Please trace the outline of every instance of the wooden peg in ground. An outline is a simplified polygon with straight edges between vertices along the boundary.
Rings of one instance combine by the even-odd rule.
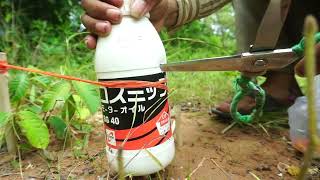
[[[10,99],[8,84],[8,73],[0,73],[0,112],[6,112],[10,113],[11,112]],[[13,155],[16,155],[17,149],[16,143],[17,143],[15,135],[13,131],[12,124],[9,122],[8,124],[4,126],[5,136],[7,147],[8,152]],[[0,52],[0,60],[2,61],[6,61],[7,59],[6,54],[2,52]]]

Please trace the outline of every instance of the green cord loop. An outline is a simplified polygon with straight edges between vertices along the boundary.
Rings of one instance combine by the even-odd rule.
[[[235,82],[235,86],[236,94],[233,99],[231,105],[231,115],[233,119],[239,122],[248,123],[252,122],[257,117],[262,115],[263,111],[263,107],[265,102],[265,91],[258,85],[251,81],[251,78],[242,75],[236,79]],[[238,107],[237,109],[238,104],[243,97],[251,94],[255,94],[256,105],[255,109],[252,110],[251,114],[247,115],[243,115],[238,112]]]
[[[231,111],[231,115],[233,119],[239,122],[248,123],[252,122],[257,117],[262,115],[265,102],[265,91],[258,85],[251,81],[251,78],[242,75],[236,79],[235,82],[235,89],[236,93],[232,101],[230,111]],[[256,105],[255,109],[252,110],[251,114],[247,115],[242,115],[242,114],[238,112],[238,103],[240,102],[242,98],[248,95],[253,95],[251,94],[255,95]],[[305,39],[303,38],[298,44],[292,47],[293,52],[295,52],[299,57],[303,57],[304,56],[305,44]],[[319,32],[315,35],[315,39],[316,43],[320,43],[320,32]]]
[[[302,38],[300,42],[296,45],[292,47],[292,49],[299,57],[303,57],[304,56],[305,42],[305,38]],[[317,34],[316,32],[315,39],[316,43],[319,43],[320,41],[320,32],[318,32]]]

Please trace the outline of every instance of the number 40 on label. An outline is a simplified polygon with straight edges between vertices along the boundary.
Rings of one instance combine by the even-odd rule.
[[[110,123],[115,125],[119,125],[120,121],[118,117],[111,117],[111,119],[106,123]]]

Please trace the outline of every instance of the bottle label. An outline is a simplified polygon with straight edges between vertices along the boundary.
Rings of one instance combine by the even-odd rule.
[[[107,146],[117,149],[121,147],[125,150],[136,150],[153,147],[163,143],[172,136],[169,108],[167,97],[167,91],[165,90],[152,87],[145,88],[100,88],[103,115],[105,126]],[[135,77],[115,79],[101,79],[98,81],[132,80],[155,82],[163,80],[165,77],[165,72],[151,75]]]

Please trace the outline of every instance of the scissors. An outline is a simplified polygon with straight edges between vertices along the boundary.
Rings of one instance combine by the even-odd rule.
[[[285,67],[291,64],[300,59],[303,55],[303,48],[300,43],[299,45],[293,47],[293,48],[269,50],[263,51],[247,52],[236,55],[220,57],[208,58],[191,60],[183,62],[164,64],[160,65],[160,68],[164,71],[185,71],[189,72],[198,71],[235,71],[248,72],[252,74],[261,74],[267,70],[280,69]],[[236,93],[232,101],[230,108],[230,114],[233,119],[239,122],[249,123],[258,117],[262,115],[264,103],[265,103],[265,91],[258,85],[253,82],[251,77],[241,75],[240,77],[235,80]],[[243,115],[239,113],[237,108],[238,104],[243,97],[252,93],[255,94],[256,106],[254,110],[248,115]]]
[[[248,123],[254,119],[262,115],[266,97],[265,92],[259,85],[252,81],[252,76],[259,75],[269,70],[281,69],[301,59],[304,54],[304,38],[296,45],[291,48],[281,49],[277,49],[275,48],[282,30],[289,8],[285,10],[281,8],[286,3],[286,7],[290,7],[291,0],[284,1],[280,0],[270,0],[269,4],[257,30],[255,42],[250,47],[249,52],[245,52],[237,55],[190,60],[188,61],[160,65],[160,68],[164,71],[236,71],[247,72],[236,79],[235,84],[236,93],[232,100],[230,108],[230,114],[233,119],[239,122]],[[256,106],[249,115],[243,115],[238,112],[238,105],[241,99],[248,95],[254,95],[255,97]],[[306,33],[312,29],[310,25],[312,18],[309,16],[309,26],[307,26],[307,19],[306,17],[305,28]],[[320,31],[315,36],[315,42],[320,43]],[[312,24],[315,26],[316,22]]]
[[[167,64],[163,64],[160,66],[163,71],[230,71],[253,72],[262,72],[268,70],[280,69],[285,67],[293,63],[298,60],[300,60],[302,56],[300,50],[298,46],[294,46],[293,48],[281,49],[269,50],[265,51],[247,52],[236,55],[229,56],[198,59],[181,62]]]
[[[270,0],[269,4],[262,19],[256,35],[256,39],[251,47],[249,52],[242,53],[237,55],[221,57],[198,59],[181,62],[160,65],[160,68],[164,71],[237,71],[253,73],[254,75],[263,73],[267,70],[280,69],[289,65],[302,58],[304,54],[304,38],[296,45],[291,48],[283,49],[275,49],[276,45],[289,10],[282,11],[283,0]],[[265,101],[265,92],[260,86],[254,83],[248,75],[242,74],[235,82],[237,91],[232,101],[230,110],[232,118],[237,121],[248,123],[257,117],[262,116],[263,108]],[[252,110],[251,114],[247,115],[243,115],[238,112],[237,109],[238,104],[243,97],[253,93],[255,96],[256,104],[256,108]],[[320,35],[318,32],[315,37],[317,44],[320,40]],[[290,0],[286,1],[287,7],[290,7]]]
[[[267,50],[257,51],[251,51],[243,53],[237,55],[190,60],[189,61],[165,64],[160,65],[160,68],[164,71],[236,71],[256,73],[258,74],[267,70],[281,69],[289,65],[302,58],[304,54],[304,38],[299,43],[291,48],[281,49]],[[261,115],[263,107],[265,100],[265,93],[263,89],[258,85],[251,81],[250,77],[241,76],[240,78],[236,79],[236,85],[241,88],[235,89],[238,91],[234,97],[231,106],[231,115],[233,119],[246,123],[250,122],[257,117]],[[237,111],[237,107],[240,100],[242,98],[250,93],[254,93],[256,98],[256,107],[250,115],[242,115]],[[316,44],[320,42],[320,32],[315,35]]]

